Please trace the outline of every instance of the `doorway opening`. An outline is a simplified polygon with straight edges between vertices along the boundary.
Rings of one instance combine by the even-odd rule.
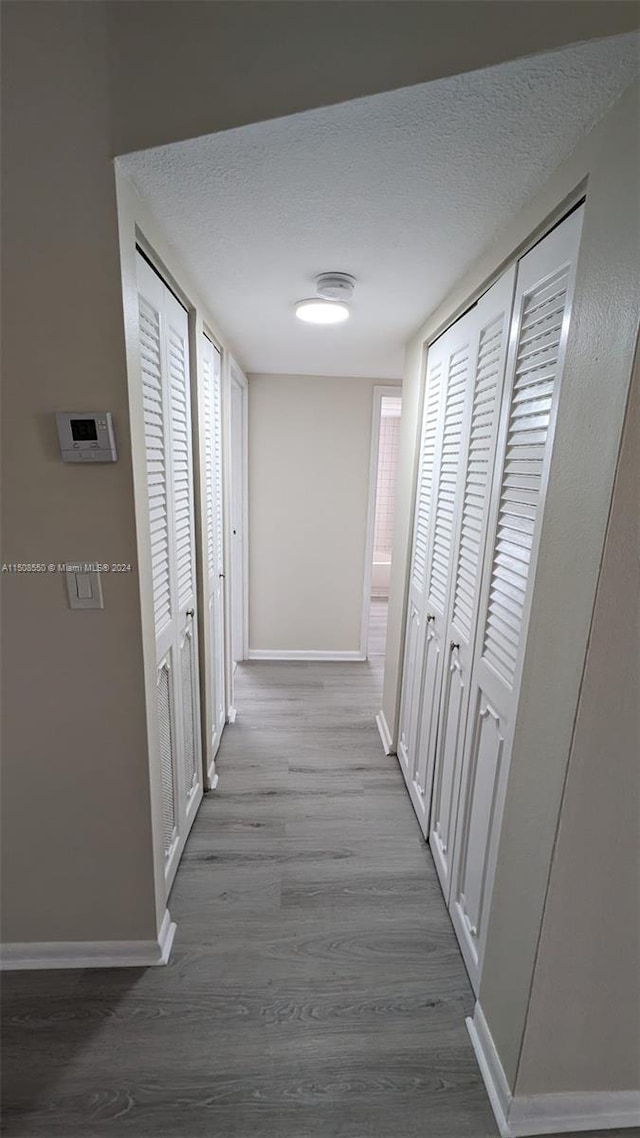
[[[374,389],[369,494],[369,521],[365,568],[362,633],[364,654],[379,671],[381,680],[384,667],[388,603],[390,585],[395,516],[397,474],[402,400],[400,387],[381,386]]]
[[[247,657],[248,595],[247,500],[247,380],[233,358],[230,363],[230,461],[229,465],[230,483],[229,501],[230,551],[230,599],[231,603],[230,622],[230,647],[232,670]]]

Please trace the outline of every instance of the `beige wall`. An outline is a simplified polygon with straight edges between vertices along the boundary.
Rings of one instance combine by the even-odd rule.
[[[630,90],[551,178],[546,187],[506,229],[420,329],[408,347],[405,366],[398,511],[390,603],[383,708],[393,735],[397,729],[402,638],[416,460],[424,346],[458,314],[527,242],[561,212],[563,202],[585,184],[587,195],[573,316],[560,401],[532,613],[488,931],[480,1000],[510,1085],[514,1085],[525,1022],[541,920],[604,539],[638,325],[640,286],[638,275],[638,86]],[[638,920],[630,904],[628,921]]]
[[[638,699],[640,688],[640,370],[637,365],[627,416],[567,779],[516,1087],[517,1095],[600,1089],[606,1091],[640,1089],[640,920],[637,915],[640,892],[640,794],[639,790],[640,734]]]
[[[250,375],[249,380],[249,521],[250,589],[249,622],[251,650],[359,652],[360,646],[368,503],[369,465],[374,385],[383,383],[372,379],[287,375]]]
[[[107,151],[108,108],[102,10],[99,4],[65,5],[24,6],[4,10],[3,249],[3,561],[60,562],[77,559],[130,562],[134,572],[104,577],[104,611],[69,611],[62,574],[3,576],[3,932],[5,941],[143,940],[156,937],[156,920],[134,510],[114,182]],[[120,455],[117,464],[83,468],[60,461],[54,410],[112,410]]]
[[[587,39],[632,29],[637,23],[634,5],[622,0],[603,0],[599,3],[565,0],[560,4],[528,0],[500,5],[498,18],[494,0],[432,0],[422,3],[399,0],[337,1],[320,3],[219,0],[203,4],[202,0],[129,0],[108,3],[112,89],[112,152],[126,152],[452,75]]]

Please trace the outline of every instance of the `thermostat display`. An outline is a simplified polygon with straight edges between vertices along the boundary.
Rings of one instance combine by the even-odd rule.
[[[76,413],[56,412],[56,419],[62,459],[67,462],[115,462],[117,455],[111,412],[94,413]]]
[[[96,423],[95,419],[71,419],[71,430],[73,441],[97,441],[98,437]]]

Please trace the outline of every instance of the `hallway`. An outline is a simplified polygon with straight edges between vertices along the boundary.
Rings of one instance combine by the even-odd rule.
[[[378,680],[369,664],[250,664],[237,669],[238,723],[225,733],[219,757],[220,789],[203,801],[169,903],[178,931],[169,967],[149,970],[14,973],[4,976],[5,1116],[6,1134],[31,1138],[201,1138],[298,1138],[418,1136],[488,1138],[497,1132],[463,1022],[473,1002],[451,926],[395,760],[383,756],[373,719],[378,703]]]
[[[4,1131],[11,1138],[420,1138],[495,1138],[497,1131],[463,1021],[474,1002],[427,848],[422,842],[395,758],[384,757],[373,720],[381,675],[369,664],[249,663],[237,671],[238,722],[224,736],[219,756],[220,790],[204,798],[169,903],[179,929],[167,968],[7,973],[3,978]]]

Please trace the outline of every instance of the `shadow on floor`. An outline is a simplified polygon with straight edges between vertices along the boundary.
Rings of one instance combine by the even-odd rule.
[[[115,1023],[120,1019],[119,1011],[144,976],[147,969],[130,968],[114,970],[8,972],[2,977],[1,1060],[0,1082],[3,1105],[2,1116],[4,1133],[27,1136],[32,1133],[31,1115],[43,1105],[84,1054],[95,1052],[97,1042],[106,1025]],[[99,1078],[96,1067],[96,1084]]]

